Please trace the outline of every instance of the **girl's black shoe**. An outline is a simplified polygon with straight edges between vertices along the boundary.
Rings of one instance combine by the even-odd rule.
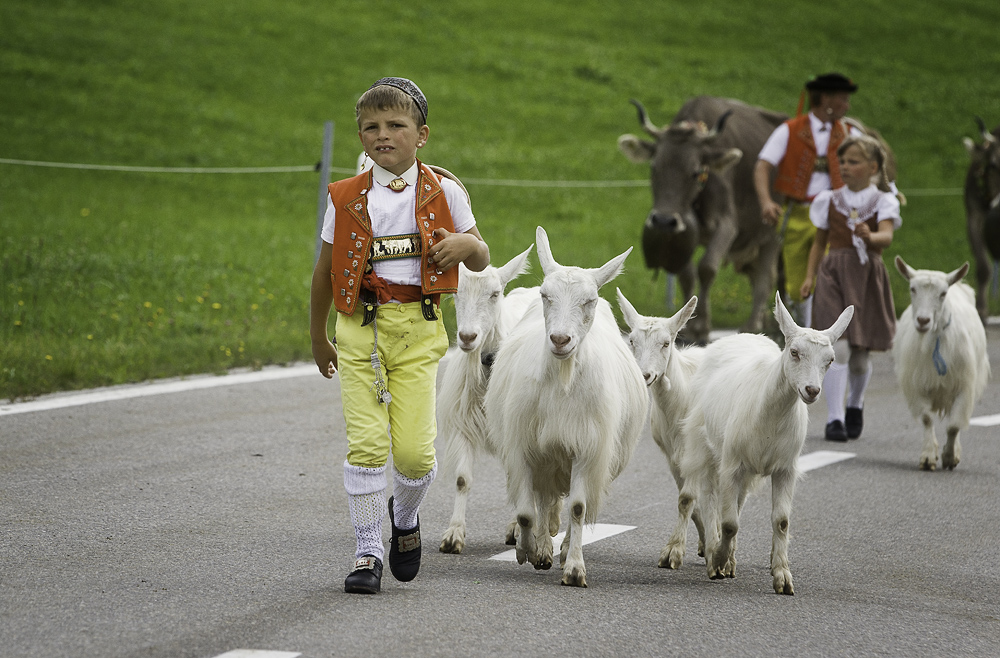
[[[381,560],[373,556],[366,555],[356,560],[354,567],[345,580],[345,592],[350,593],[375,594],[380,591],[380,584],[383,568]]]
[[[825,439],[829,441],[846,442],[848,438],[843,421],[835,420],[827,423],[825,430]]]
[[[863,410],[860,408],[853,408],[847,407],[845,417],[846,433],[849,439],[854,439],[860,437],[863,429]]]

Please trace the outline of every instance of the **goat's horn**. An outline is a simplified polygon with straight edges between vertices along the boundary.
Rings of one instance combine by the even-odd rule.
[[[639,121],[643,126],[647,133],[654,137],[658,137],[661,133],[660,129],[655,126],[651,121],[643,105],[637,99],[630,99],[630,102],[637,108]]]

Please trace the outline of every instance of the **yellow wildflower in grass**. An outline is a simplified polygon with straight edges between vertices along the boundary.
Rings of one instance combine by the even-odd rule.
[[[51,355],[46,355],[44,360],[51,361],[53,360],[53,356]]]
[[[216,302],[212,304],[212,308],[216,310],[218,310],[222,308],[222,307],[221,303]]]
[[[147,309],[152,307],[152,303],[150,301],[146,301],[143,305]]]

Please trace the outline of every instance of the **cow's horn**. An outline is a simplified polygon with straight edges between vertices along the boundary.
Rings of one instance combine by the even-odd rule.
[[[995,137],[990,132],[987,128],[982,118],[978,116],[975,116],[975,120],[981,132],[981,135],[985,142],[992,142],[996,141]]]
[[[730,116],[733,112],[733,109],[728,109],[718,118],[715,124],[712,129],[709,133],[708,137],[714,137],[723,130],[726,122]]]
[[[643,126],[647,133],[654,137],[658,137],[661,133],[660,129],[655,126],[651,121],[643,105],[637,99],[630,99],[630,102],[637,108],[639,121]]]

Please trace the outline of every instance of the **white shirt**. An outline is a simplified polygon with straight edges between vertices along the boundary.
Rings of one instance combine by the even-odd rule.
[[[782,123],[772,133],[761,150],[758,159],[764,160],[777,167],[786,154],[789,140],[789,128],[787,123]],[[829,146],[829,142],[832,126],[831,122],[822,122],[814,113],[808,112],[812,134],[818,155],[825,155]],[[830,189],[830,177],[828,173],[813,170],[807,192],[807,196],[811,198],[823,191]],[[864,133],[846,123],[849,135],[860,135]]]
[[[838,203],[838,211],[848,216],[848,228],[851,232],[851,240],[862,266],[868,262],[867,246],[861,238],[853,232],[858,223],[868,220],[872,215],[863,216],[853,213],[854,217],[850,217],[851,209],[864,211],[864,209],[874,206],[874,215],[878,221],[893,220],[894,230],[899,228],[901,224],[899,201],[893,193],[881,191],[872,183],[865,189],[855,192],[844,186],[836,190],[844,207]],[[810,220],[819,229],[829,230],[829,209],[831,201],[835,199],[833,190],[826,190],[817,195],[810,207]]]
[[[841,188],[844,200],[851,208],[862,208],[871,203],[873,195],[878,195],[875,214],[879,222],[889,219],[893,220],[894,229],[898,229],[901,225],[900,208],[899,200],[890,192],[882,192],[873,184],[860,191],[854,192],[845,186]],[[810,207],[810,219],[815,226],[820,229],[829,230],[829,206],[833,194],[833,190],[826,190],[817,195]]]
[[[375,184],[367,193],[367,207],[374,237],[417,233],[415,214],[416,196],[414,187],[417,180],[418,171],[416,162],[401,177],[408,183],[407,188],[400,192],[394,192],[386,186],[398,176],[377,165],[372,167]],[[458,184],[444,176],[439,176],[440,183],[449,207],[454,224],[455,232],[466,233],[477,224],[465,193]],[[374,266],[375,274],[390,283],[400,285],[421,285],[421,263],[419,257],[377,261]],[[333,244],[336,211],[331,198],[328,194],[328,204],[321,233],[322,241]]]

